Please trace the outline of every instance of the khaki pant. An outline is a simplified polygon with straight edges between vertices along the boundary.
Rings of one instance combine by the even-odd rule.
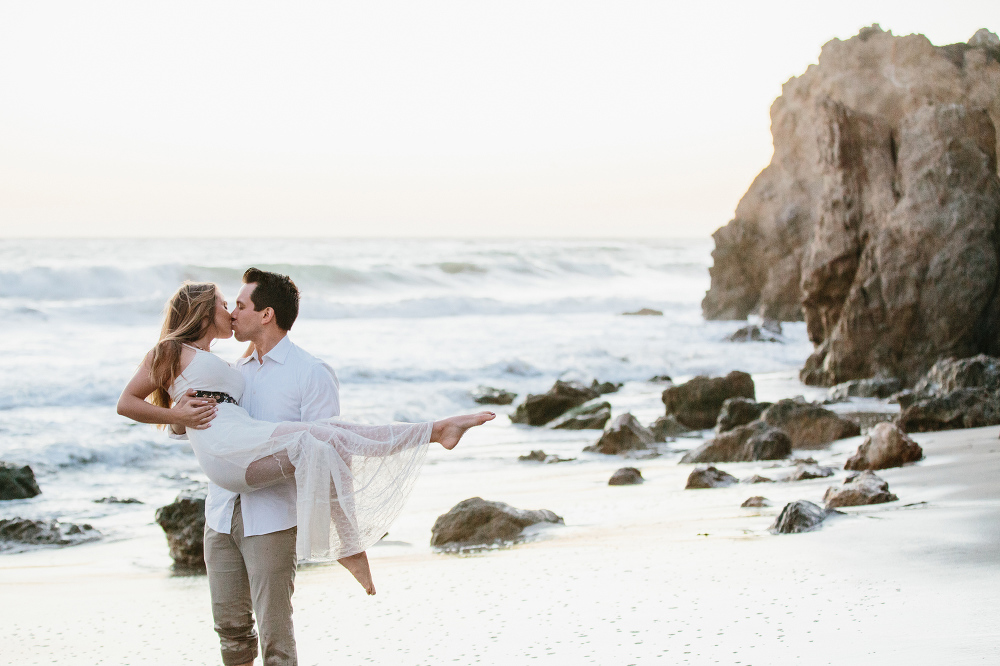
[[[295,666],[297,662],[295,642],[293,633],[291,597],[293,592],[296,563],[296,527],[264,535],[245,537],[239,498],[237,497],[230,534],[221,534],[205,526],[204,550],[211,595],[215,629],[220,638],[223,664],[232,666],[253,661],[258,653],[258,638],[254,626],[254,614],[256,614],[264,666]]]

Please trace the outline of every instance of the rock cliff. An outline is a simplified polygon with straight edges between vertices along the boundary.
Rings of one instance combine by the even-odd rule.
[[[827,385],[876,375],[898,377],[910,385],[940,357],[1000,352],[1000,182],[998,178],[996,127],[1000,125],[1000,38],[982,29],[968,43],[936,47],[921,35],[894,36],[875,25],[846,41],[834,40],[824,45],[818,64],[787,82],[771,109],[774,156],[740,201],[733,221],[715,233],[711,287],[702,304],[709,319],[741,319],[750,314],[781,320],[805,320],[815,350],[801,374],[805,383]]]

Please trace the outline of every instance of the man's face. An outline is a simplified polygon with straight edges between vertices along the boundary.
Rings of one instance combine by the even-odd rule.
[[[249,283],[243,285],[236,299],[236,303],[231,315],[232,325],[234,336],[238,341],[244,342],[254,339],[263,329],[263,321],[267,308],[260,312],[255,311],[251,296],[257,285],[256,283]]]

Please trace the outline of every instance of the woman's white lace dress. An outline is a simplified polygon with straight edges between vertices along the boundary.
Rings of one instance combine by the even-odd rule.
[[[294,475],[297,491],[297,558],[340,558],[363,551],[383,537],[400,512],[416,478],[427,451],[432,428],[432,423],[373,425],[352,424],[335,418],[310,422],[266,422],[253,419],[238,405],[221,402],[215,419],[206,430],[188,430],[189,439],[202,469],[215,484],[233,492],[248,492]],[[239,371],[214,354],[198,350],[193,359],[169,389],[171,398],[176,401],[189,389],[224,392],[239,401],[245,384]]]

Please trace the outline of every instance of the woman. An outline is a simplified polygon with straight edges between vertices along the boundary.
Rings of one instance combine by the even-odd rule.
[[[299,559],[333,556],[349,569],[369,593],[375,594],[364,550],[382,537],[401,510],[431,441],[451,450],[467,430],[495,418],[491,411],[416,424],[358,425],[332,418],[308,423],[255,421],[237,403],[243,393],[243,377],[239,371],[208,350],[212,341],[232,336],[231,316],[217,287],[210,283],[184,283],[169,301],[159,341],[145,358],[120,397],[117,412],[142,423],[185,423],[194,452],[207,476],[218,485],[233,492],[249,492],[294,476],[297,489],[297,552]],[[191,389],[212,394],[218,404],[213,407],[193,406],[187,401],[172,408]]]

